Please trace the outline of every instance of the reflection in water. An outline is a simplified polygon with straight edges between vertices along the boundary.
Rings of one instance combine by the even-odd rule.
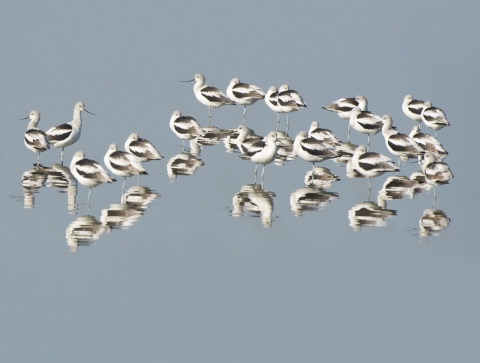
[[[110,226],[106,226],[101,223],[94,217],[90,215],[86,215],[78,218],[73,221],[69,225],[66,230],[66,235],[67,243],[70,248],[70,252],[77,252],[79,246],[89,246],[94,240],[98,240],[101,234],[105,232],[110,233]]]
[[[382,196],[382,199],[389,200],[402,199],[403,197],[408,195],[411,198],[413,198],[415,194],[415,188],[418,184],[416,180],[411,180],[404,176],[393,176],[388,178],[384,183],[382,188],[379,192],[379,196]]]
[[[277,135],[277,153],[274,162],[275,165],[280,166],[284,166],[285,162],[294,160],[296,156],[293,148],[294,140],[288,136],[287,132],[280,131],[276,131]]]
[[[332,174],[329,168],[323,167],[315,167],[313,171],[311,170],[306,173],[304,180],[305,184],[323,188],[330,188],[334,181],[338,181],[341,179],[336,175]],[[311,178],[313,173],[313,179]]]
[[[333,200],[338,198],[338,194],[333,192],[328,192],[321,188],[309,186],[307,187],[301,188],[293,192],[290,197],[290,203],[291,209],[296,217],[302,216],[303,211],[317,211],[319,207],[323,207],[330,203]]]
[[[451,221],[442,210],[434,209],[426,209],[423,214],[419,222],[420,230],[420,237],[439,236],[441,233],[435,233],[445,230],[448,226]]]
[[[417,184],[414,189],[413,187],[412,193],[413,193],[412,197],[419,193],[423,193],[427,192],[434,187],[432,186],[426,182],[425,176],[422,170],[419,170],[411,174],[410,179],[417,182]]]
[[[35,164],[33,169],[25,171],[22,176],[22,183],[24,198],[24,208],[34,208],[35,200],[33,193],[38,193],[38,189],[44,186],[59,188],[61,193],[66,193],[67,197],[68,209],[71,214],[76,214],[78,207],[76,203],[77,187],[77,182],[76,180],[68,168],[58,164],[54,164],[50,167],[47,167],[40,164]]]
[[[360,231],[361,227],[381,227],[386,226],[385,218],[386,219],[390,218],[396,215],[396,210],[391,210],[385,209],[371,201],[368,201],[357,204],[348,211],[348,216],[350,224],[354,231]]]
[[[335,146],[334,150],[337,152],[338,156],[332,160],[338,163],[345,164],[349,162],[351,162],[351,160],[355,151],[358,147],[358,145],[350,143],[351,142],[340,142],[340,144],[336,146]]]
[[[196,143],[203,146],[212,146],[216,145],[229,136],[231,132],[230,130],[221,129],[215,126],[211,126],[203,128],[205,134],[197,137]]]
[[[249,184],[241,187],[241,190],[233,198],[233,205],[232,216],[238,218],[242,216],[244,207],[248,211],[255,214],[255,216],[260,216],[264,227],[269,228],[272,222],[273,204],[273,198],[276,194],[274,192],[270,192],[262,188],[262,186],[258,184]]]
[[[204,165],[204,162],[196,157],[190,153],[183,152],[171,157],[167,165],[167,174],[172,182],[178,175],[191,175],[195,173],[196,169]]]

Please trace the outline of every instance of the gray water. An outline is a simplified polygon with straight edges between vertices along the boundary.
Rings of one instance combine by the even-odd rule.
[[[2,30],[1,159],[3,173],[1,199],[2,251],[0,255],[1,361],[232,362],[345,362],[476,362],[480,358],[479,295],[480,253],[476,225],[478,217],[476,143],[479,126],[475,107],[478,96],[478,3],[403,2],[389,6],[374,2],[323,3],[277,2],[230,4],[223,2],[125,5],[112,2],[8,3],[2,7],[0,26]],[[380,193],[390,174],[373,178],[370,196],[367,179],[349,179],[345,165],[328,160],[320,164],[341,178],[328,187],[308,190],[319,202],[304,208],[291,203],[305,191],[305,176],[312,166],[300,159],[266,167],[263,191],[254,185],[254,163],[227,152],[223,143],[202,147],[194,173],[170,178],[166,168],[171,158],[182,152],[182,143],[167,126],[172,112],[177,109],[206,125],[208,110],[193,97],[192,83],[181,83],[201,71],[208,84],[224,90],[233,76],[262,88],[287,83],[301,94],[309,107],[290,115],[290,135],[307,129],[313,119],[345,141],[348,122],[320,108],[341,97],[367,96],[371,112],[390,115],[400,132],[409,133],[414,123],[402,113],[401,104],[406,93],[444,109],[452,126],[439,131],[439,139],[450,154],[445,160],[455,176],[449,185],[438,187],[434,205],[433,188],[420,193],[406,192],[401,199],[385,200]],[[84,113],[81,140],[64,150],[66,166],[77,149],[101,163],[111,142],[121,147],[132,131],[151,141],[165,158],[145,164],[148,176],[127,180],[128,205],[122,205],[121,181],[93,188],[90,209],[86,205],[88,188],[67,183],[58,188],[58,172],[47,170],[24,195],[23,174],[32,169],[37,156],[24,147],[22,139],[28,121],[18,121],[34,109],[41,113],[40,130],[70,121],[74,104],[81,100],[95,116]],[[261,101],[247,108],[247,125],[263,136],[275,127],[276,115]],[[213,110],[212,125],[231,130],[242,122],[242,106],[229,106]],[[378,218],[356,221],[348,218],[368,200],[383,211]],[[41,154],[41,164],[48,168],[60,161],[60,150],[53,149]],[[440,218],[436,229],[421,228],[421,219],[433,209]],[[372,137],[370,150],[390,156],[381,134]],[[413,162],[402,165],[400,175],[409,177],[419,166]],[[364,144],[367,136],[352,131],[351,143]]]

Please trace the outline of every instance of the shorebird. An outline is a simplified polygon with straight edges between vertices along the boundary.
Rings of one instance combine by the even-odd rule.
[[[324,143],[327,147],[332,147],[340,145],[340,142],[336,137],[333,132],[327,129],[319,128],[319,125],[317,121],[312,121],[310,128],[308,132],[308,137],[311,137],[320,141]]]
[[[276,130],[278,130],[278,128],[280,121],[280,113],[284,113],[281,108],[278,104],[277,100],[278,92],[276,87],[275,86],[271,86],[266,93],[264,98],[265,102],[269,108],[273,111],[277,113],[277,125]]]
[[[449,154],[443,147],[437,139],[430,135],[419,132],[419,126],[415,125],[417,126],[413,126],[411,133],[408,135],[426,152],[432,152],[436,158],[443,159]]]
[[[233,78],[227,88],[226,93],[230,100],[234,101],[236,103],[244,106],[243,119],[243,124],[245,124],[246,111],[246,107],[265,97],[265,93],[257,86],[240,82],[238,78]]]
[[[138,137],[138,134],[132,133],[128,138],[125,143],[125,151],[133,155],[141,162],[147,162],[153,160],[160,160],[163,158],[155,148],[148,140]]]
[[[118,151],[118,148],[116,144],[112,143],[106,153],[104,157],[104,162],[107,167],[112,173],[116,175],[124,178],[124,182],[122,188],[122,196],[125,185],[126,178],[134,175],[138,175],[140,181],[140,175],[148,175],[148,174],[141,164],[139,160],[133,155],[129,153],[121,151]]]
[[[383,125],[381,117],[368,111],[363,111],[358,107],[354,107],[351,112],[350,117],[350,126],[357,131],[368,135],[368,141],[367,145],[370,146],[370,135],[374,135],[381,131]]]
[[[254,173],[255,175],[255,180],[256,180],[258,164],[262,164],[263,166],[261,178],[262,182],[263,182],[265,167],[268,163],[269,164],[274,161],[277,151],[277,147],[276,143],[277,139],[277,135],[275,131],[270,131],[264,139],[253,143],[247,150],[245,153],[245,155],[249,156],[251,161],[255,163],[256,165]]]
[[[183,140],[183,145],[185,148],[185,140],[190,140],[196,137],[205,135],[205,131],[201,128],[197,120],[192,117],[188,116],[182,116],[180,111],[173,111],[170,121],[170,128],[179,138]]]
[[[422,119],[426,126],[436,131],[435,138],[437,137],[438,130],[450,125],[447,119],[444,111],[438,108],[432,106],[430,100],[425,102],[426,107],[422,111],[421,115]]]
[[[209,110],[209,118],[208,125],[210,124],[211,112],[211,108],[217,108],[221,106],[228,105],[235,105],[236,103],[228,98],[222,91],[217,88],[211,86],[205,85],[205,79],[203,75],[197,72],[194,79],[181,82],[190,82],[195,81],[195,84],[193,88],[196,97],[198,101],[207,106]]]
[[[364,176],[368,178],[369,182],[369,191],[371,188],[371,183],[370,178],[374,177],[379,176],[386,172],[398,172],[399,170],[391,161],[391,159],[384,155],[372,152],[366,152],[366,146],[360,145],[356,150],[352,158],[352,162],[354,169]]]
[[[51,145],[56,148],[62,148],[61,157],[61,162],[63,163],[64,148],[73,144],[80,138],[81,132],[82,121],[80,113],[84,111],[93,115],[97,115],[86,110],[83,102],[77,102],[75,105],[73,115],[73,120],[67,123],[56,126],[49,129],[46,133]]]
[[[422,110],[426,107],[426,103],[424,101],[413,99],[412,95],[406,95],[403,102],[402,107],[402,109],[406,116],[414,121],[418,122],[420,125],[422,121],[422,115],[421,117]]]
[[[81,151],[77,151],[74,155],[71,162],[70,166],[70,170],[75,177],[81,184],[90,188],[88,196],[88,204],[90,203],[91,189],[93,187],[95,187],[102,183],[111,183],[116,180],[111,178],[101,165],[96,162],[95,160],[85,159],[85,154]]]
[[[329,105],[321,108],[329,111],[334,112],[341,118],[346,120],[350,120],[350,113],[354,107],[359,107],[361,111],[368,111],[368,103],[366,98],[360,94],[354,98],[341,98],[333,102]]]
[[[238,149],[239,149],[242,154],[245,154],[249,147],[254,143],[261,140],[262,138],[254,133],[254,131],[248,128],[244,125],[243,124],[238,126],[237,131],[238,131],[238,135],[236,140]]]
[[[305,102],[302,98],[299,93],[293,90],[290,90],[288,85],[284,84],[279,88],[277,97],[277,101],[278,105],[283,112],[287,114],[287,131],[289,123],[288,117],[288,113],[296,111],[302,108],[306,108],[307,106]]]
[[[327,148],[323,142],[308,136],[305,131],[301,131],[296,135],[293,147],[294,152],[306,161],[312,163],[312,173],[315,167],[315,162],[320,162],[326,159],[333,158],[337,157],[338,155],[333,149]]]
[[[37,164],[37,168],[40,164],[40,153],[45,151],[49,149],[50,145],[49,140],[45,132],[37,128],[37,126],[40,120],[40,115],[36,110],[32,110],[28,117],[21,119],[22,120],[30,119],[26,132],[24,136],[24,141],[25,145],[30,151],[38,153]]]

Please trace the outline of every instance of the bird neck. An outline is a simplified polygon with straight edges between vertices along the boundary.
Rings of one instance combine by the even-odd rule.
[[[27,127],[27,130],[33,129],[37,128],[37,125],[39,121],[39,118],[32,118]]]

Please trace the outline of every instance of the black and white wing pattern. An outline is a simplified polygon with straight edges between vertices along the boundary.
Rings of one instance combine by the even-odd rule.
[[[176,131],[180,134],[188,135],[192,135],[196,136],[205,135],[205,133],[198,123],[197,120],[192,117],[188,116],[179,116],[174,122],[174,127]]]
[[[354,98],[340,98],[340,99],[333,102],[329,105],[321,108],[337,113],[344,112],[348,112],[352,110],[354,106],[355,107],[359,107],[359,105],[358,101]]]
[[[453,175],[447,164],[442,162],[435,162],[428,164],[425,168],[424,172],[426,180],[428,183],[440,185],[443,184],[448,184],[450,179],[453,178]]]
[[[450,125],[446,117],[446,115],[444,111],[438,108],[434,107],[428,107],[423,110],[422,114],[422,118],[426,125],[434,129],[439,129]]]
[[[244,153],[244,155],[251,157],[256,154],[260,152],[265,148],[266,144],[264,140],[259,139],[259,140],[256,141],[252,143]]]
[[[390,160],[387,156],[380,154],[372,152],[366,152],[359,157],[359,161],[358,163],[361,168],[366,171],[398,171],[398,169]]]
[[[382,118],[379,116],[368,111],[363,111],[359,113],[356,119],[357,124],[361,126],[361,128],[365,129],[366,130],[376,130],[380,131],[381,130],[383,125]]]
[[[333,158],[339,155],[333,150],[327,147],[326,147],[324,143],[318,140],[309,137],[303,139],[300,143],[300,147],[309,154],[315,156],[320,156],[326,158]]]
[[[388,146],[394,151],[398,153],[416,155],[423,154],[424,150],[411,138],[404,134],[398,133],[392,135],[388,137],[387,142]]]
[[[257,86],[243,83],[236,83],[232,88],[232,92],[235,97],[239,99],[262,99],[265,97],[265,93],[258,87]]]
[[[50,142],[54,145],[55,143],[63,141],[67,139],[72,133],[73,129],[72,125],[71,125],[68,123],[53,127],[46,131],[46,135],[47,135]]]
[[[40,152],[45,151],[50,148],[49,140],[45,132],[38,129],[30,129],[25,133],[24,140],[27,147],[31,150],[35,152]]]
[[[210,86],[204,86],[204,87],[200,89],[200,91],[201,95],[207,99],[208,101],[216,103],[229,104],[235,104],[235,102],[229,99],[222,91],[217,88]]]
[[[75,169],[79,175],[88,180],[97,181],[104,183],[110,183],[114,181],[103,168],[100,164],[93,160],[87,159],[82,159],[77,161],[75,165]]]
[[[151,143],[147,139],[138,138],[138,140],[133,140],[128,146],[128,151],[135,156],[141,160],[139,161],[155,160],[159,160],[163,158]]]
[[[302,98],[299,93],[293,90],[287,90],[282,92],[281,91],[278,95],[277,100],[279,106],[298,110],[298,109],[307,107],[306,103],[305,102]]]

